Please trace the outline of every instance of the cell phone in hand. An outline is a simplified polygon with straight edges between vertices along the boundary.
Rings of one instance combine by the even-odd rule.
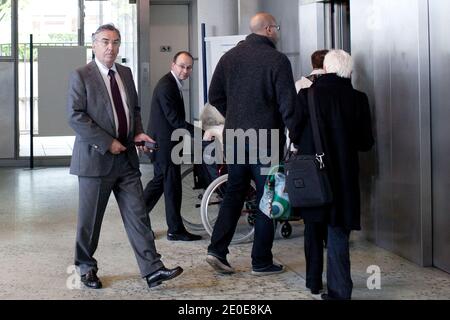
[[[138,146],[144,146],[148,148],[149,149],[153,150],[157,150],[158,148],[158,144],[156,142],[140,141],[139,142],[135,142],[135,145]]]

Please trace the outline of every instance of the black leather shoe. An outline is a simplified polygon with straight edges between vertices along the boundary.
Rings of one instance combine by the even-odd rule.
[[[159,285],[164,281],[166,281],[174,278],[178,276],[184,271],[183,270],[180,266],[177,267],[173,269],[168,269],[164,267],[161,268],[151,274],[150,274],[145,277],[149,288],[155,287]]]
[[[333,297],[326,293],[322,293],[324,294],[321,294],[321,299],[324,300],[349,300],[352,298],[339,298]]]
[[[306,285],[306,288],[310,289],[311,294],[316,295],[318,295],[322,293],[323,292],[323,288],[322,286],[316,287],[318,286],[312,286]]]
[[[90,270],[89,272],[84,275],[81,276],[81,281],[86,287],[94,289],[98,289],[102,288],[102,284],[99,278],[97,277],[96,272],[95,270]]]
[[[167,239],[170,241],[195,241],[200,240],[203,238],[199,235],[192,234],[186,231],[182,233],[179,233],[175,234],[169,233],[167,235]]]

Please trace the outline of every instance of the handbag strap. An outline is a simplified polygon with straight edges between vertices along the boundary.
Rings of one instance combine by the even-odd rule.
[[[314,88],[310,87],[308,91],[308,107],[310,114],[311,122],[313,137],[316,153],[316,158],[319,164],[319,169],[324,169],[325,165],[323,159],[324,154],[321,142],[318,121],[315,104],[314,97]]]

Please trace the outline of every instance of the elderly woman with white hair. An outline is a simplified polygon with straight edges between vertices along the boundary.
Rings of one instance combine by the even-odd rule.
[[[316,111],[324,154],[324,159],[333,192],[333,201],[331,205],[311,208],[302,208],[299,212],[305,223],[304,246],[306,261],[306,285],[314,295],[322,292],[323,252],[323,241],[327,241],[327,292],[321,295],[321,299],[350,299],[353,286],[350,272],[349,239],[351,230],[360,230],[360,197],[358,152],[370,150],[374,143],[372,132],[370,111],[367,96],[363,93],[354,89],[351,82],[352,64],[352,57],[343,50],[332,50],[325,56],[324,63],[325,74],[318,78],[310,88],[300,90],[297,97],[301,136],[298,148],[300,154],[315,154],[311,123],[308,106],[308,90],[314,90],[314,106]]]

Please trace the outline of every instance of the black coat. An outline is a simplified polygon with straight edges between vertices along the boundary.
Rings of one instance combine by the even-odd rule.
[[[360,230],[360,198],[359,175],[359,164],[358,151],[369,151],[375,142],[372,135],[370,110],[367,95],[352,88],[351,79],[340,78],[335,74],[325,74],[318,78],[311,87],[315,92],[315,101],[319,124],[325,156],[325,161],[332,186],[334,201],[330,207],[301,209],[300,214],[306,222],[326,222],[334,226],[344,227],[348,230]],[[305,154],[311,154],[315,153],[307,101],[308,89],[301,89],[297,96],[298,110],[297,116],[299,117],[301,138],[299,145],[299,152]]]
[[[209,102],[219,110],[225,118],[225,129],[281,129],[280,137],[284,137],[284,124],[293,133],[299,131],[294,129],[295,124],[295,88],[290,61],[287,56],[277,50],[275,46],[269,38],[252,33],[246,37],[245,41],[225,53],[218,62],[212,78],[209,90]],[[291,137],[294,142],[299,139]]]
[[[171,152],[173,147],[179,143],[179,141],[171,141],[172,132],[177,129],[188,129],[193,138],[194,130],[194,126],[185,120],[186,115],[183,101],[181,97],[179,88],[175,79],[170,71],[160,79],[155,88],[153,94],[147,132],[159,145],[159,150],[150,154],[151,160],[161,163],[170,163],[171,159]]]

